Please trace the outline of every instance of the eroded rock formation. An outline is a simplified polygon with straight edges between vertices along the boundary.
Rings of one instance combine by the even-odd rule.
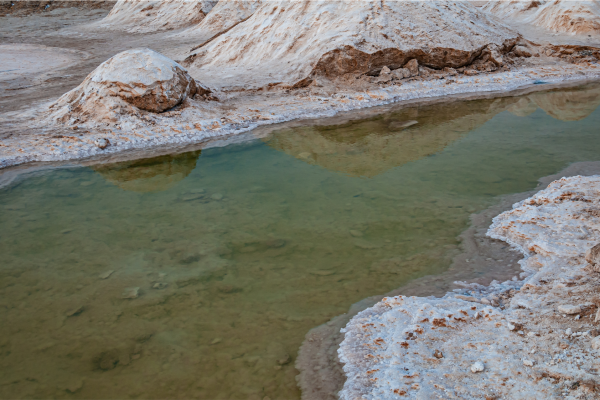
[[[553,31],[576,34],[595,33],[600,33],[600,2],[596,0],[581,1],[559,0],[541,0],[511,1],[491,0],[481,8],[484,10],[496,15],[501,18],[505,18],[520,22],[526,23]]]
[[[200,0],[196,1],[184,0],[155,0],[151,1],[143,0],[119,0],[114,6],[108,15],[98,23],[98,26],[118,30],[122,30],[133,33],[145,33],[163,31],[178,29],[194,25],[202,21],[212,8],[217,1],[215,0]]]
[[[194,76],[206,76],[210,85],[217,87],[223,84],[222,76],[228,76],[227,81],[248,88],[275,85],[301,86],[310,83],[312,77],[319,76],[334,78],[349,74],[378,74],[385,65],[393,70],[403,67],[410,59],[415,59],[422,65],[433,68],[460,67],[471,63],[481,56],[498,65],[502,64],[502,54],[512,49],[519,35],[496,19],[465,2],[452,3],[439,1],[415,2],[410,1],[378,2],[355,1],[351,2],[329,1],[270,1],[261,3],[249,18],[207,44],[199,43],[182,62]]]
[[[182,103],[185,99],[198,93],[203,94],[209,92],[188,75],[182,66],[156,52],[149,49],[136,49],[120,53],[100,65],[77,87],[64,95],[50,107],[54,118],[66,122],[72,119],[84,122],[90,119],[98,121],[115,121],[118,114],[139,114],[139,110],[157,113],[165,111]]]
[[[206,17],[198,24],[177,34],[180,37],[192,37],[199,42],[193,50],[199,49],[222,34],[225,33],[240,23],[246,20],[251,16],[261,3],[261,0],[220,0],[211,10]]]

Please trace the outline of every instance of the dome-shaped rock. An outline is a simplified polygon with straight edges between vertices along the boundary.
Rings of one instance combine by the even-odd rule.
[[[58,101],[51,106],[63,121],[74,117],[83,122],[91,117],[96,120],[114,120],[115,114],[136,113],[131,107],[156,113],[165,111],[183,102],[188,97],[198,93],[202,94],[210,92],[198,85],[182,66],[170,59],[150,49],[136,49],[121,52],[103,63],[97,68],[76,88],[62,96]]]

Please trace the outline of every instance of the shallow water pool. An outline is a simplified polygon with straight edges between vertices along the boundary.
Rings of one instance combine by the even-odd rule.
[[[316,125],[284,129],[247,143],[121,163],[48,170],[23,176],[0,190],[0,398],[105,398],[298,399],[294,361],[305,334],[367,296],[384,293],[422,276],[444,272],[460,248],[456,238],[468,225],[470,215],[495,203],[500,195],[534,189],[538,178],[558,172],[572,162],[600,160],[600,85],[510,97],[398,108],[369,118],[330,125],[322,121]]]

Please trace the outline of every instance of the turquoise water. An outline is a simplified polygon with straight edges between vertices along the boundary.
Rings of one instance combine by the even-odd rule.
[[[322,120],[316,125],[282,130],[248,143],[122,163],[52,170],[24,176],[0,190],[0,398],[105,398],[295,399],[301,396],[294,380],[296,352],[308,330],[345,311],[355,302],[409,283],[414,278],[445,271],[458,250],[457,236],[468,226],[469,215],[495,204],[499,195],[534,189],[538,178],[554,174],[573,162],[600,160],[600,86],[588,86],[517,97],[399,108],[370,118],[331,126]]]

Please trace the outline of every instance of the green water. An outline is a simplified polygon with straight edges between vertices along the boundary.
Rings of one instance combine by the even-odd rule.
[[[554,174],[573,162],[600,160],[600,87],[595,85],[527,96],[400,108],[363,120],[282,130],[249,143],[124,163],[45,171],[22,177],[0,191],[0,398],[96,398],[299,399],[293,363],[307,331],[346,311],[352,303],[409,283],[413,278],[444,272],[459,249],[456,237],[468,226],[469,215],[495,203],[499,195],[531,190],[540,177]],[[139,287],[138,298],[123,298],[124,291]]]

